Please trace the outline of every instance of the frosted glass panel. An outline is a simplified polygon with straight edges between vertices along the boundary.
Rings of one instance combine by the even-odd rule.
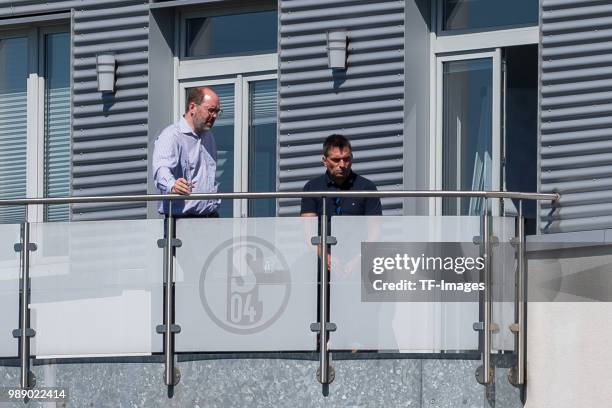
[[[183,242],[176,254],[177,269],[176,282],[176,321],[182,329],[176,340],[176,351],[259,351],[314,350],[317,338],[310,330],[310,324],[316,321],[317,299],[317,254],[309,239],[317,232],[316,218],[292,218],[209,219],[182,219],[177,221],[176,236]]]
[[[361,283],[361,249],[364,242],[420,243],[424,242],[471,243],[474,237],[480,235],[480,217],[421,217],[417,216],[383,217],[361,217],[344,216],[332,218],[332,234],[339,242],[332,247],[330,303],[331,307],[331,321],[337,324],[338,330],[331,334],[331,347],[335,350],[379,350],[417,352],[438,352],[444,350],[478,350],[478,335],[472,328],[473,323],[479,321],[478,302],[436,301],[419,302],[415,301],[375,302],[362,302]],[[494,306],[494,322],[500,324],[500,334],[493,336],[493,347],[512,349],[512,334],[506,329],[513,315],[508,316],[503,303]],[[499,219],[493,221],[494,234],[503,242],[507,243],[514,233],[514,219]],[[500,283],[503,276],[514,284],[514,275],[509,270],[493,270],[493,281]],[[493,254],[494,258],[501,262],[500,255]],[[507,303],[510,307],[509,312],[513,311],[513,303]],[[505,251],[509,245],[501,246]],[[508,263],[504,257],[504,265]]]
[[[162,323],[163,299],[163,250],[157,247],[157,240],[163,237],[163,220],[133,220],[127,221],[31,224],[31,240],[39,247],[31,256],[31,318],[36,334],[32,342],[32,353],[38,356],[84,356],[146,354],[161,351],[161,335],[155,333],[155,326]]]
[[[0,224],[0,336],[0,357],[17,357],[18,345],[17,339],[12,337],[12,331],[19,327],[18,319],[19,317],[19,253],[14,251],[14,244],[20,242],[20,224],[10,224],[4,225]]]

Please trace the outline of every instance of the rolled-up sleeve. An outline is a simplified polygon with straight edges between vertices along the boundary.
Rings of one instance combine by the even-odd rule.
[[[167,128],[159,135],[155,142],[152,163],[152,173],[154,182],[157,189],[162,193],[166,194],[170,192],[176,181],[172,171],[178,167],[178,147],[173,135]]]

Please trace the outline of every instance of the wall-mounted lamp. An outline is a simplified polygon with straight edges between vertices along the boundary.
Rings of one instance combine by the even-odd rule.
[[[97,57],[97,65],[98,91],[105,92],[115,92],[115,80],[116,60],[114,54],[98,54]]]
[[[328,62],[329,68],[336,69],[346,69],[347,55],[347,32],[343,29],[338,29],[336,30],[331,30],[327,32],[327,44]]]

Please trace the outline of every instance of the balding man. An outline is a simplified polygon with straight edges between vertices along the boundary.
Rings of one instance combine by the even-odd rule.
[[[165,128],[156,139],[152,162],[152,174],[156,188],[163,194],[175,194],[188,195],[192,193],[212,193],[217,192],[217,184],[215,180],[217,153],[216,143],[210,130],[221,111],[218,95],[211,89],[206,87],[189,88],[185,109],[185,114],[175,123]],[[173,202],[173,215],[187,217],[218,217],[218,208],[221,200],[186,200]],[[165,200],[159,204],[159,213],[168,214],[168,204]]]

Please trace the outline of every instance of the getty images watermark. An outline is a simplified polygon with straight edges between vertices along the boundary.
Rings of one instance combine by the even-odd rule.
[[[480,295],[486,288],[483,280],[487,255],[481,253],[479,246],[471,242],[415,242],[401,243],[363,242],[361,247],[362,259],[361,269],[362,289],[362,300],[368,302],[395,301],[413,301],[417,302],[438,301],[460,302],[465,301],[478,301]],[[503,264],[507,257],[503,252],[504,248],[497,246],[495,253],[487,254],[498,271],[513,267],[512,263]]]
[[[361,248],[361,300],[367,302],[478,302],[486,289],[484,282],[487,261],[481,246],[472,242],[411,242],[405,243],[363,242]],[[517,291],[516,279],[518,271],[517,245],[497,240],[490,245],[488,256],[491,295],[494,302],[513,302],[518,299],[534,302],[612,302],[612,250],[606,242],[535,242],[526,244],[525,280],[527,291],[526,296]]]

